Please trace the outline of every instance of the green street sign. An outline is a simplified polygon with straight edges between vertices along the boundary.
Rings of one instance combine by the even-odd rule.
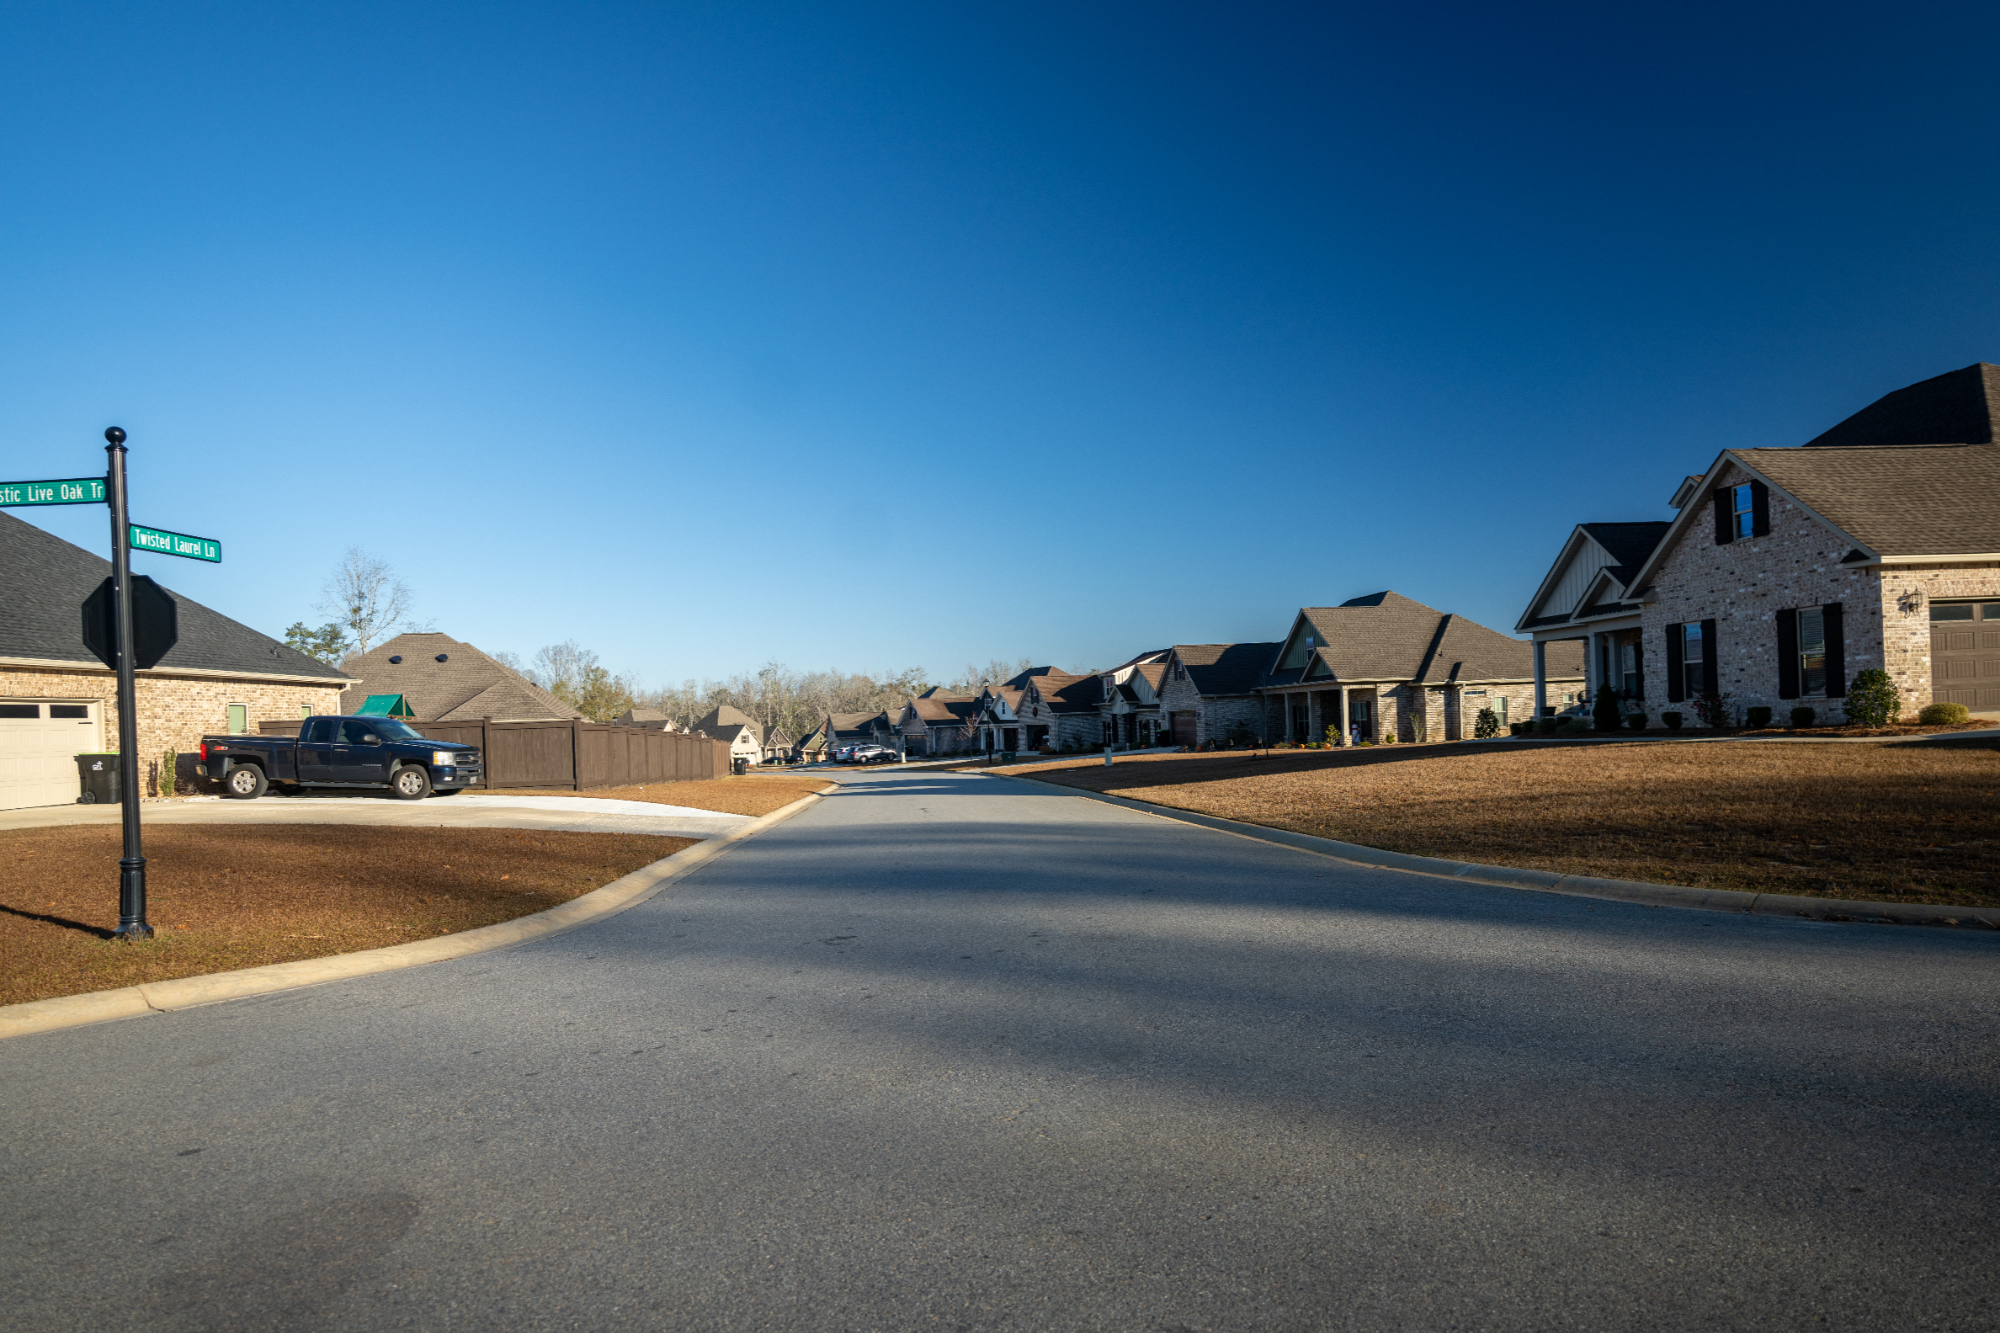
[[[219,563],[222,559],[219,541],[156,529],[133,524],[128,526],[129,542],[132,550],[141,550]]]
[[[0,507],[98,503],[104,503],[107,498],[105,478],[100,477],[87,478],[13,482],[0,483]]]

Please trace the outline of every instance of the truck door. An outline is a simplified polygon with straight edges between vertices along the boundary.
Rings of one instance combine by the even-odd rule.
[[[301,783],[319,783],[337,781],[332,772],[333,749],[338,737],[339,717],[320,716],[307,719],[302,726],[296,750],[297,777]]]
[[[342,783],[387,783],[392,754],[376,727],[370,720],[362,718],[343,718],[339,720],[339,739],[332,748],[331,781]]]

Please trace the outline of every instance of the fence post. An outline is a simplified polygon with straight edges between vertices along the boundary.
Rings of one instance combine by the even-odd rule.
[[[480,742],[481,762],[484,773],[485,785],[490,789],[494,784],[494,769],[490,737],[491,717],[481,717],[480,722]]]
[[[572,741],[572,790],[583,791],[581,767],[581,720],[573,717],[570,722],[570,729]]]

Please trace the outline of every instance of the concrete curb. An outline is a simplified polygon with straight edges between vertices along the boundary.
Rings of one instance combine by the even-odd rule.
[[[644,902],[741,841],[794,816],[825,794],[811,793],[732,832],[705,840],[570,901],[532,915],[447,936],[369,950],[29,1002],[0,1007],[0,1039],[197,1006],[451,960],[561,934]]]
[[[1929,924],[2000,930],[2000,909],[1842,900],[1679,886],[1581,876],[1404,854],[1222,818],[1045,781],[1026,775],[994,774],[988,776],[1036,783],[1037,787],[1129,808],[1139,812],[1367,866],[1520,889],[1646,905],[1783,917],[1890,924]]]

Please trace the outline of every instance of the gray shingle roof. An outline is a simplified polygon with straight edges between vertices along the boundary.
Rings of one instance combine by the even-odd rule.
[[[1283,646],[1281,642],[1257,642],[1253,643],[1176,645],[1172,651],[1186,670],[1190,682],[1203,697],[1248,694],[1255,689]]]
[[[733,740],[737,732],[727,729],[747,727],[762,741],[762,729],[749,715],[730,705],[723,704],[718,706],[693,724],[692,730],[723,740]]]
[[[2000,445],[1971,445],[1858,447],[1736,450],[1730,453],[1802,501],[1850,535],[1884,556],[1946,555],[2000,552]]]
[[[111,572],[111,562],[5,512],[0,512],[0,565],[8,585],[4,614],[0,614],[0,657],[39,659],[102,666],[81,641],[81,604]],[[178,640],[154,671],[196,670],[255,676],[311,677],[337,683],[347,679],[346,674],[167,588],[177,605]]]
[[[1443,613],[1389,590],[1328,608],[1303,608],[1301,612],[1323,642],[1314,654],[1330,673],[1330,681],[1417,681],[1430,684],[1497,679],[1525,679],[1533,677],[1533,646],[1459,616]],[[1549,676],[1565,678],[1582,673],[1581,644],[1548,645]],[[1293,683],[1301,678],[1297,671],[1269,674],[1260,683],[1267,687]]]
[[[344,664],[361,682],[342,693],[341,710],[351,713],[371,694],[404,694],[420,721],[503,720],[566,720],[582,716],[578,711],[469,644],[435,632],[405,633]],[[435,661],[438,654],[445,654],[446,662]]]
[[[2000,417],[2000,366],[1982,362],[1892,391],[1810,441],[1806,448],[1889,447],[1996,442],[1995,423]]]

